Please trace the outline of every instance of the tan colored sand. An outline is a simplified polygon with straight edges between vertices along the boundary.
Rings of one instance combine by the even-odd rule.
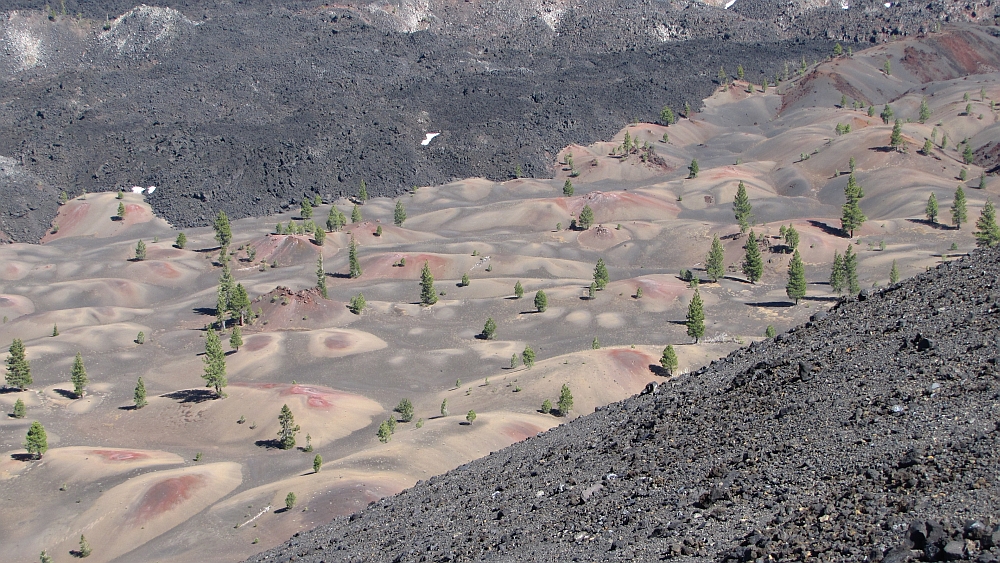
[[[357,330],[341,329],[325,329],[327,330],[311,331],[308,336],[309,340],[308,348],[311,355],[315,357],[326,358],[336,358],[380,350],[388,346],[385,341],[369,333]]]

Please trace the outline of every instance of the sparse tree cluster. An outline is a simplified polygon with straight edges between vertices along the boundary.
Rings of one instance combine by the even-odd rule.
[[[846,290],[853,295],[860,291],[860,285],[858,279],[857,269],[858,259],[857,255],[853,250],[853,245],[849,245],[843,256],[835,251],[830,280],[830,286],[832,290],[837,293],[842,293]]]

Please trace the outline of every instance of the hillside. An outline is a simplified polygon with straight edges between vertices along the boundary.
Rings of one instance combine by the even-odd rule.
[[[678,557],[698,561],[884,561],[999,560],[1000,491],[995,473],[1000,443],[998,355],[1000,253],[992,251],[943,265],[897,285],[849,299],[771,341],[751,345],[705,367],[652,388],[654,392],[611,405],[372,504],[359,513],[295,537],[285,545],[247,560],[251,562],[302,561],[656,561]]]
[[[720,66],[734,76],[738,64],[757,82],[804,57],[811,62],[828,56],[835,39],[857,47],[934,29],[943,21],[989,18],[985,10],[973,14],[949,4],[885,6],[869,1],[849,10],[814,2],[794,4],[740,0],[729,11],[699,3],[588,1],[570,7],[566,2],[353,2],[331,6],[317,2],[272,3],[180,2],[135,6],[118,1],[53,3],[50,15],[38,10],[37,2],[0,2],[0,138],[0,182],[12,196],[0,204],[0,230],[13,240],[37,243],[54,214],[57,195],[158,186],[150,201],[156,213],[178,227],[204,226],[219,208],[236,218],[274,214],[306,196],[320,195],[327,201],[354,193],[363,179],[373,195],[394,195],[417,185],[432,185],[477,175],[498,181],[516,176],[552,177],[551,157],[569,144],[587,144],[610,137],[629,121],[654,121],[666,103],[678,109],[710,95]],[[441,133],[429,146],[419,144],[430,131]]]

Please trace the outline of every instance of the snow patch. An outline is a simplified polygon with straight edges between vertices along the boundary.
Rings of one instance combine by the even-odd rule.
[[[441,133],[438,132],[434,132],[430,133],[425,133],[425,138],[421,143],[422,146],[428,146],[433,139]]]

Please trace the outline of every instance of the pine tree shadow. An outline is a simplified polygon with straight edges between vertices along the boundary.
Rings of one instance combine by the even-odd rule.
[[[193,313],[207,316],[216,317],[217,313],[217,309],[214,307],[196,307],[192,309]]]
[[[35,458],[34,454],[26,453],[15,453],[10,456],[13,460],[17,461],[26,462],[34,461]]]
[[[55,393],[65,398],[69,399],[74,400],[78,398],[76,394],[72,391],[64,389],[57,389],[52,389]]]
[[[648,367],[653,374],[662,377],[667,378],[665,377],[670,377],[670,373],[660,365],[654,364],[650,364]]]
[[[815,220],[809,220],[808,223],[812,226],[820,229],[826,234],[833,236],[843,237],[847,237],[848,233],[845,233],[842,229],[831,226],[824,222]]]
[[[139,409],[134,405],[124,405],[126,406],[122,406],[118,407],[119,410],[130,411],[134,411]]]
[[[17,393],[22,391],[23,390],[13,387],[5,387],[7,386],[0,388],[0,395],[11,393]]]
[[[351,279],[349,274],[342,273],[338,272],[328,272],[326,275],[329,277],[339,279]]]
[[[766,308],[787,308],[794,307],[796,303],[789,301],[768,301],[766,302],[747,302],[746,305],[751,307]]]
[[[955,227],[936,222],[932,222],[926,219],[917,219],[911,218],[906,220],[909,222],[922,225],[939,230],[957,230]]]
[[[186,389],[172,392],[160,396],[167,398],[177,400],[180,404],[193,403],[197,404],[217,398],[214,391],[206,389]]]
[[[801,298],[803,301],[824,302],[836,302],[840,300],[840,297],[836,296],[805,296]]]
[[[269,439],[265,440],[259,440],[255,441],[255,445],[262,448],[270,450],[275,449],[283,449],[281,440],[275,439]]]
[[[213,253],[218,251],[221,250],[221,245],[216,247],[205,248],[199,249],[194,249],[193,252],[202,253]]]

